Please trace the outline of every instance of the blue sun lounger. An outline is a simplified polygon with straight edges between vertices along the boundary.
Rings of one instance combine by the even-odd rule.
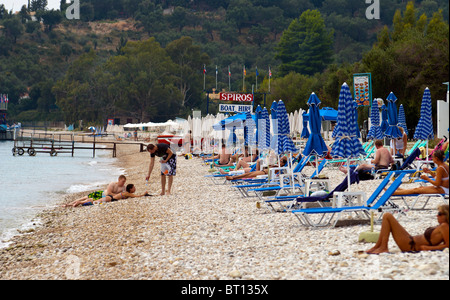
[[[249,191],[253,191],[255,189],[265,187],[275,187],[280,186],[279,179],[274,179],[270,181],[266,178],[262,179],[252,179],[232,181],[235,185],[234,185],[244,197],[250,197]],[[309,157],[303,157],[297,164],[293,170],[294,176],[301,176],[301,172],[309,161]]]
[[[316,203],[323,207],[325,203],[329,203],[331,201],[329,199],[333,197],[334,193],[338,192],[342,192],[348,189],[348,180],[347,175],[342,182],[336,188],[326,195],[322,196],[311,196],[297,195],[279,196],[267,198],[262,201],[262,202],[270,212],[276,212],[277,210],[274,206],[279,206],[283,212],[290,211],[300,204],[305,203]],[[359,173],[354,168],[351,171],[350,180],[350,184],[359,183]],[[287,202],[287,206],[283,205]]]
[[[403,179],[407,172],[396,173],[399,175],[392,183],[384,194],[380,196],[381,192],[386,188],[395,172],[395,171],[389,173],[386,177],[363,206],[346,206],[333,208],[333,207],[310,208],[306,209],[294,210],[291,212],[295,215],[302,225],[313,227],[322,227],[329,226],[331,223],[333,228],[340,219],[341,214],[349,212],[352,213],[361,214],[369,218],[369,211],[376,211],[383,212],[389,210],[398,212],[402,210],[389,199],[401,184]],[[314,215],[316,218],[313,220]]]
[[[253,191],[263,201],[263,193],[269,191],[274,191],[278,194],[282,191],[286,191],[298,189],[301,191],[304,186],[304,180],[306,179],[301,173],[294,170],[294,182],[290,182],[286,185],[279,183],[278,185],[266,186],[262,186],[258,188],[250,189],[247,191]],[[310,177],[313,178],[319,174],[324,168],[327,163],[327,159],[323,159],[318,167]],[[296,179],[299,183],[295,183]],[[308,161],[303,162],[306,164]],[[286,176],[287,178],[291,176]]]

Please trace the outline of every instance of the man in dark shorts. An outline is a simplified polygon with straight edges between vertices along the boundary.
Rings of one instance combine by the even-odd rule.
[[[150,143],[147,147],[147,150],[150,154],[151,158],[148,175],[147,174],[146,180],[148,181],[152,173],[156,156],[161,157],[161,183],[162,189],[161,196],[166,194],[165,188],[166,184],[166,176],[168,176],[168,187],[167,194],[170,195],[173,181],[173,178],[176,174],[176,162],[177,162],[175,153],[170,149],[170,145],[162,143],[155,145]]]

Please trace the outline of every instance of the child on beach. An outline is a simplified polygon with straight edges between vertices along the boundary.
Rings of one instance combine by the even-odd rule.
[[[129,184],[126,188],[126,191],[113,196],[114,195],[107,195],[107,196],[97,200],[90,198],[84,199],[86,198],[79,199],[72,202],[68,204],[64,205],[64,207],[70,207],[87,206],[91,205],[104,203],[109,202],[113,202],[118,201],[124,199],[133,198],[137,198],[146,196],[150,196],[149,195],[147,191],[143,194],[141,195],[137,195],[135,194],[136,190],[135,186],[133,184]]]

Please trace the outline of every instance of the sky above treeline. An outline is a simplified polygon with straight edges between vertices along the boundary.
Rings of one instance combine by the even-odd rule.
[[[13,12],[20,11],[21,7],[28,4],[28,0],[0,0],[0,5],[4,3],[5,7],[8,11],[13,10]],[[47,7],[49,10],[54,9],[56,9],[55,10],[60,8],[60,0],[48,0],[48,4]]]

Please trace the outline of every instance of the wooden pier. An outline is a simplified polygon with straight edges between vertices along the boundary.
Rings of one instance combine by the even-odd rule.
[[[103,135],[100,137],[90,134],[46,133],[25,133],[22,131],[14,137],[14,146],[11,154],[20,156],[27,154],[30,156],[36,156],[37,153],[45,153],[51,156],[56,156],[63,153],[70,154],[74,157],[76,150],[92,150],[92,157],[95,157],[96,150],[101,150],[112,151],[112,156],[114,159],[117,155],[117,145],[128,144],[133,144],[140,147],[140,152],[146,151],[146,145],[141,143],[133,143],[110,141],[104,141],[103,138],[108,135]]]

